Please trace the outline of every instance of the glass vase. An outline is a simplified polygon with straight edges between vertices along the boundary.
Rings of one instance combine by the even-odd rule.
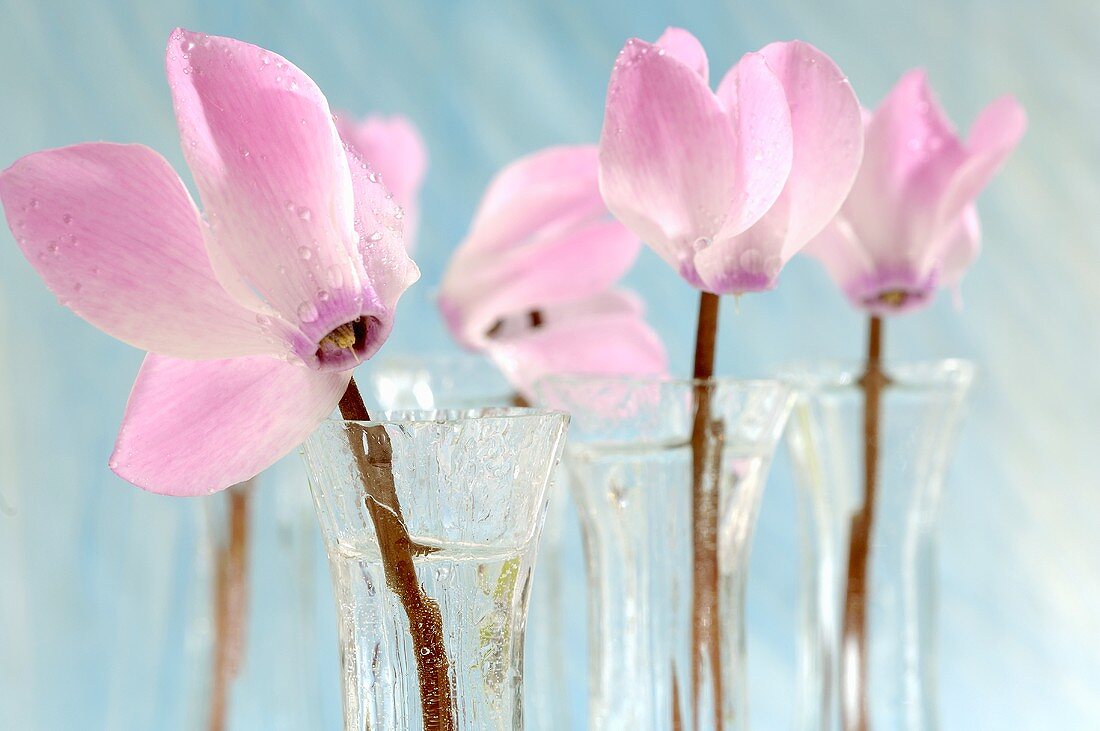
[[[313,509],[307,478],[300,459],[288,457],[252,480],[205,499],[202,538],[203,609],[194,619],[193,647],[197,647],[195,672],[206,680],[198,727],[215,731],[258,728],[292,731],[307,728],[331,728],[338,718],[339,695],[327,691],[338,683],[336,643],[326,636],[331,615],[325,605],[329,593],[325,587],[325,553]]]
[[[566,459],[574,499],[580,511],[587,567],[589,632],[589,729],[613,730],[747,729],[744,614],[744,594],[750,545],[766,474],[793,399],[788,388],[778,382],[644,380],[618,377],[554,377],[540,384],[540,398],[545,404],[570,411],[573,419]]]
[[[834,364],[813,364],[785,369],[784,376],[800,393],[787,434],[799,485],[801,549],[803,570],[799,649],[798,728],[807,731],[931,731],[938,728],[936,692],[936,532],[941,490],[973,368],[963,361],[886,365],[877,409],[868,412],[862,368]],[[869,422],[877,424],[874,439],[867,438]]]
[[[576,513],[566,488],[564,469],[557,470],[538,550],[538,570],[534,572],[527,625],[525,657],[525,720],[527,731],[554,731],[573,727],[573,697],[583,695],[583,680],[569,669],[584,661],[583,634],[574,630],[569,602],[577,589],[567,579],[582,574]],[[470,353],[386,355],[372,362],[364,383],[384,412],[402,409],[465,409],[513,405],[516,399],[514,390],[489,358]]]
[[[384,422],[327,421],[305,443],[304,450],[317,513],[325,539],[336,596],[343,662],[344,729],[351,731],[374,729],[523,729],[523,645],[530,580],[553,471],[560,456],[568,417],[561,413],[516,409],[391,412]]]

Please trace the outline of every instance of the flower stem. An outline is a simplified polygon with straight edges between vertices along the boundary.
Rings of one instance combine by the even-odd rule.
[[[692,668],[692,692],[695,726],[699,726],[701,714],[699,699],[703,679],[709,674],[713,688],[714,710],[714,728],[720,730],[723,724],[722,708],[723,702],[720,646],[719,577],[717,536],[719,467],[720,457],[716,430],[711,414],[715,352],[720,299],[716,294],[702,292],[700,296],[693,376],[695,380],[695,411],[691,438],[692,466],[693,585],[692,630],[693,659]]]
[[[218,547],[215,560],[216,575],[214,588],[215,622],[215,638],[210,712],[208,727],[210,731],[223,731],[226,727],[231,686],[239,672],[243,654],[247,620],[248,594],[248,556],[249,510],[254,479],[229,488],[227,492],[229,507],[227,537]]]
[[[438,603],[426,595],[416,574],[414,556],[430,554],[436,549],[414,543],[406,529],[395,487],[390,438],[383,425],[365,427],[360,424],[348,424],[349,439],[365,488],[364,503],[371,517],[378,541],[387,584],[400,601],[407,615],[416,660],[424,727],[425,731],[454,731],[453,703],[442,618]],[[341,415],[349,422],[369,422],[370,417],[353,378],[340,401]]]
[[[882,368],[882,319],[874,315],[869,322],[866,364],[859,383],[864,393],[863,427],[864,435],[864,496],[862,508],[852,516],[849,541],[848,570],[841,649],[841,705],[842,725],[845,731],[869,731],[867,624],[868,579],[878,474],[880,410],[882,389],[890,383]]]

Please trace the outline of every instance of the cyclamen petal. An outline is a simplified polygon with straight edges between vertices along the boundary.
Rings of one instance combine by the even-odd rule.
[[[76,313],[109,334],[139,348],[182,358],[216,358],[279,352],[279,346],[260,327],[258,316],[271,323],[273,318],[248,309],[227,295],[215,276],[205,249],[200,217],[182,181],[159,154],[141,145],[91,143],[34,153],[19,160],[0,175],[0,193],[9,224],[24,255],[59,299]]]
[[[195,361],[148,355],[133,387],[110,466],[120,477],[150,492],[176,496],[195,496],[211,493],[249,479],[288,453],[332,413],[351,377],[349,372],[316,371],[268,357]]]
[[[833,222],[807,248],[807,252],[818,258],[855,306],[877,315],[895,314],[927,305],[941,285],[957,287],[965,271],[977,256],[981,238],[974,200],[1019,142],[1026,126],[1026,116],[1016,101],[1007,96],[990,105],[979,117],[965,143],[958,139],[935,98],[922,71],[906,73],[882,104],[866,118],[866,152],[854,188]]]
[[[695,251],[719,234],[735,201],[743,200],[738,143],[728,115],[697,72],[677,58],[653,45],[634,38],[621,50],[609,83],[604,123],[599,147],[600,189],[609,211],[693,284],[699,284],[693,261]]]
[[[455,339],[466,347],[487,352],[519,393],[534,401],[531,387],[543,374],[572,372],[663,373],[668,361],[657,335],[645,324],[640,302],[631,295],[610,289],[635,260],[641,243],[622,224],[610,218],[597,186],[598,159],[595,146],[549,148],[524,157],[503,169],[492,181],[479,207],[470,232],[453,257],[440,290],[439,307]]]
[[[349,370],[376,351],[391,331],[398,297],[420,275],[401,239],[403,213],[383,187],[372,180],[364,162],[338,139],[325,101],[308,77],[275,55],[241,42],[175,30],[170,38],[167,63],[185,148],[206,207],[204,223],[182,182],[156,153],[137,145],[87,144],[29,155],[0,175],[0,196],[20,246],[51,288],[82,317],[120,338],[151,350],[134,386],[111,465],[122,477],[147,490],[175,495],[206,494],[253,477],[300,442],[336,406],[350,379]]]
[[[698,74],[705,83],[709,83],[709,62],[704,48],[697,38],[689,32],[683,29],[669,26],[657,41],[655,45],[679,60]]]
[[[793,142],[790,174],[779,196],[763,216],[746,231],[731,238],[718,241],[696,255],[696,267],[710,292],[743,292],[774,288],[780,269],[815,235],[824,227],[842,205],[859,169],[863,140],[860,104],[845,76],[830,58],[806,42],[772,43],[759,53],[781,85],[790,113]],[[730,86],[732,71],[717,93],[732,106],[737,101]],[[741,138],[765,147],[764,132],[746,130]]]
[[[555,374],[662,376],[668,369],[667,353],[659,337],[643,318],[644,310],[636,296],[623,291],[610,292],[560,307],[546,308],[544,325],[513,338],[503,339],[488,346],[489,354],[511,383],[530,401],[535,402],[534,385],[543,377]]]
[[[427,149],[417,127],[403,116],[385,117],[373,115],[357,121],[347,115],[339,114],[336,119],[336,127],[341,137],[370,168],[392,194],[394,199],[404,210],[404,243],[410,254],[414,251],[419,218],[418,196],[427,167]]]
[[[713,94],[706,84],[706,54],[697,40],[683,29],[669,28],[654,46],[634,39],[623,49],[612,73],[600,146],[600,190],[613,214],[660,255],[693,287],[720,295],[771,289],[785,263],[828,223],[844,201],[859,170],[863,133],[859,104],[845,77],[826,54],[800,41],[772,44],[758,53],[748,53],[726,74]]]
[[[603,291],[623,275],[636,258],[640,244],[622,225],[610,219],[600,197],[596,181],[596,150],[594,146],[549,148],[521,159],[503,169],[491,183],[469,234],[455,253],[440,288],[440,306],[456,338],[469,347],[479,347],[494,325],[556,303],[569,301]]]
[[[354,227],[354,199],[346,152],[333,123],[327,101],[309,77],[279,55],[240,41],[177,30],[168,41],[167,68],[184,150],[213,232],[208,241],[217,272],[231,292],[246,300],[240,281],[300,329],[307,340],[317,341],[335,327],[358,317],[364,290]]]

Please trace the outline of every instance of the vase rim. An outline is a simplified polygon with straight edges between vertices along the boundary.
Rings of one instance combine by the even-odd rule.
[[[947,387],[966,389],[973,381],[977,368],[972,361],[956,358],[905,361],[886,358],[882,363],[883,372],[897,385],[909,389],[940,389]],[[799,390],[819,390],[857,387],[866,367],[865,363],[856,360],[822,359],[789,362],[775,370],[777,378]]]
[[[658,386],[693,387],[702,385],[733,386],[748,389],[772,389],[778,391],[789,389],[789,385],[781,378],[738,378],[730,376],[718,376],[707,379],[651,375],[609,374],[555,374],[544,376],[535,382],[536,391],[549,384],[569,385],[588,384],[625,384],[646,387]]]
[[[329,417],[324,423],[353,424],[368,427],[384,425],[397,426],[406,426],[414,424],[437,424],[442,425],[492,421],[534,421],[550,419],[561,419],[568,424],[569,414],[563,410],[537,407],[501,407],[487,406],[470,408],[408,409],[395,409],[384,412],[384,418],[367,420],[349,420],[336,416]]]

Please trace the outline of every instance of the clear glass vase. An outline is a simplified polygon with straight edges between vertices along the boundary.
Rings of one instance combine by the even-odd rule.
[[[569,411],[573,418],[566,460],[575,502],[580,510],[587,566],[589,631],[589,729],[632,731],[747,728],[744,615],[744,593],[750,545],[763,485],[791,404],[791,392],[779,382],[675,381],[598,377],[547,378],[539,387],[542,403]]]
[[[324,551],[311,500],[308,480],[300,459],[286,458],[251,481],[205,499],[201,535],[202,602],[192,622],[196,663],[192,671],[205,681],[197,727],[214,731],[259,728],[290,731],[308,728],[330,728],[338,720],[339,695],[328,690],[338,684],[338,646],[323,630],[330,630]]]
[[[304,450],[317,512],[328,551],[339,619],[343,664],[345,730],[373,729],[523,729],[523,644],[529,584],[553,470],[560,456],[568,417],[561,413],[518,409],[394,412],[381,422],[326,421],[306,442]]]
[[[910,364],[887,364],[877,409],[868,412],[862,367],[837,364],[813,364],[785,368],[783,375],[800,393],[787,435],[798,478],[803,572],[799,648],[798,728],[807,731],[931,731],[938,728],[936,692],[936,531],[941,490],[973,368],[960,360]],[[872,441],[866,437],[869,421],[877,424]],[[869,454],[865,444],[870,441],[878,447]],[[869,473],[872,499],[866,500]]]
[[[577,589],[567,581],[568,576],[582,573],[576,512],[566,488],[564,470],[560,468],[555,478],[538,553],[538,569],[534,573],[527,626],[525,657],[525,721],[527,731],[554,731],[577,726],[573,722],[574,698],[583,694],[583,680],[570,670],[584,659],[583,634],[574,630],[569,602]],[[384,411],[411,409],[464,409],[513,405],[516,398],[514,390],[489,358],[470,353],[386,355],[372,362],[364,384]]]

